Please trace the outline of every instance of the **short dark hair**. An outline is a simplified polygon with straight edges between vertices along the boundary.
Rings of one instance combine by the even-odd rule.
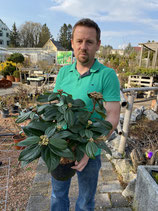
[[[77,26],[84,26],[88,27],[95,28],[97,36],[96,37],[98,43],[100,40],[100,36],[101,32],[99,26],[96,24],[98,23],[96,23],[92,20],[88,18],[83,18],[85,19],[82,19],[77,22],[76,23],[73,28],[72,33],[72,38],[73,40],[74,32]]]

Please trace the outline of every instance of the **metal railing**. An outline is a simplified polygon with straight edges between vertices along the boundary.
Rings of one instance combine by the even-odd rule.
[[[143,87],[139,88],[131,88],[123,89],[121,94],[123,95],[123,93],[129,93],[129,94],[126,107],[124,119],[122,131],[119,124],[118,127],[120,135],[121,133],[121,138],[118,150],[118,153],[122,155],[124,153],[125,149],[126,142],[128,137],[129,127],[130,120],[132,112],[134,102],[135,104],[136,102],[134,100],[136,96],[136,92],[141,91],[155,91],[157,92],[155,97],[156,101],[154,109],[154,111],[157,111],[158,109],[158,87]],[[149,100],[149,99],[145,99],[147,100],[139,101],[137,102],[144,102]],[[121,97],[121,101],[123,100],[124,102],[124,98],[122,95]],[[155,98],[150,98],[150,101],[151,100]]]

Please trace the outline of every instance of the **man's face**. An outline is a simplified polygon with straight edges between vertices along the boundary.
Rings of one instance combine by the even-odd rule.
[[[71,41],[72,47],[74,51],[75,56],[78,62],[79,62],[83,65],[87,65],[89,64],[91,65],[93,63],[96,51],[98,50],[100,45],[100,41],[98,42],[97,43],[96,35],[96,31],[94,28],[82,26],[77,26],[74,32],[73,38]]]

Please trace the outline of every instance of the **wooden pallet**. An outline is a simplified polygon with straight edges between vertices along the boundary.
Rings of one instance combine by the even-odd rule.
[[[134,75],[130,75],[128,78],[128,84],[126,84],[127,88],[136,87],[152,87],[153,85],[154,80],[153,76],[148,76]],[[150,97],[152,92],[153,91],[146,91],[148,92],[143,92],[148,96],[146,97]]]

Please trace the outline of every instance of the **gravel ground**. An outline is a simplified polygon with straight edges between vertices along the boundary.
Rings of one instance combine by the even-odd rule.
[[[5,210],[5,205],[7,205],[6,211],[24,211],[26,208],[28,200],[30,193],[30,191],[35,174],[35,170],[37,165],[37,161],[34,162],[30,164],[26,167],[25,168],[21,168],[20,164],[18,161],[18,157],[20,153],[20,150],[16,150],[11,136],[0,136],[0,162],[1,160],[2,164],[0,167],[0,210]],[[15,132],[17,132],[16,131],[13,118],[4,118],[6,119],[0,117],[0,134]],[[7,182],[9,182],[8,187],[7,186]],[[9,162],[10,159],[10,164]]]

